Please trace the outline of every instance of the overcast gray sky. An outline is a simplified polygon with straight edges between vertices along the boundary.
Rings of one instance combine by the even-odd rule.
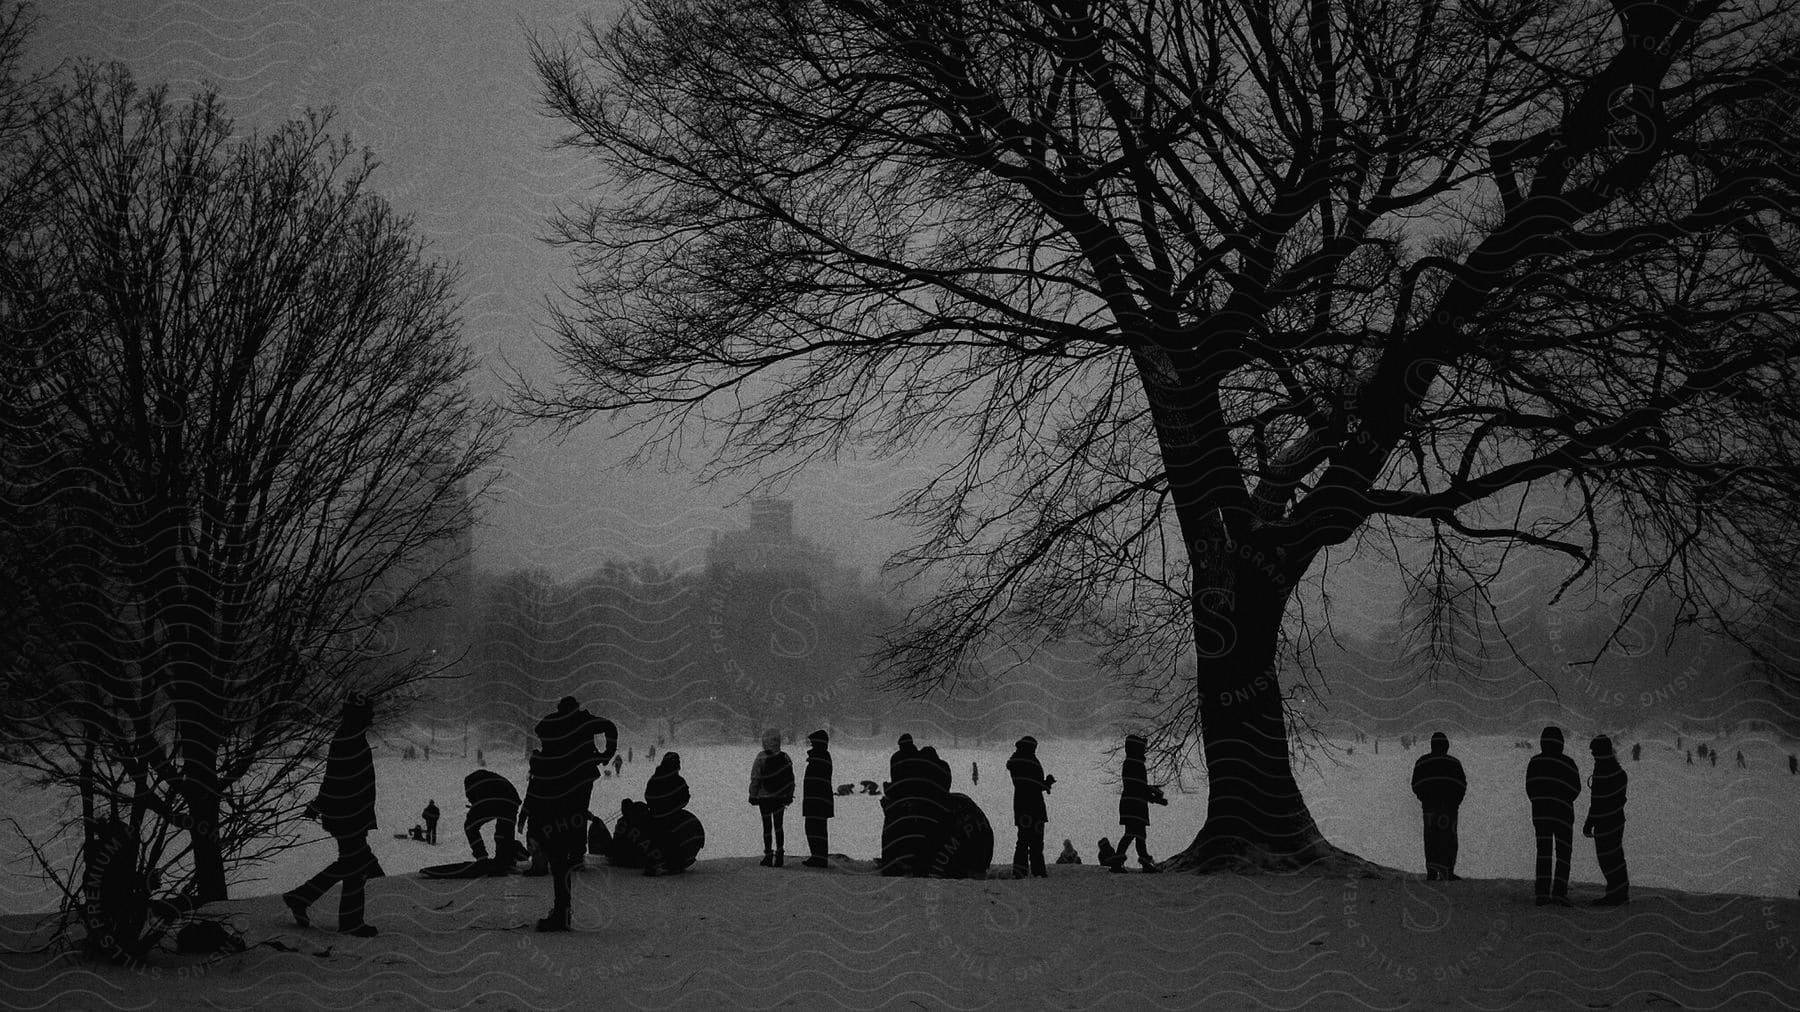
[[[568,38],[587,14],[604,23],[616,12],[617,3],[386,0],[250,4],[217,0],[149,4],[139,0],[53,0],[41,4],[31,54],[40,65],[75,58],[123,61],[145,82],[167,82],[180,98],[210,81],[242,129],[268,127],[309,107],[335,106],[337,127],[374,150],[383,163],[374,187],[417,222],[438,256],[463,265],[466,332],[496,378],[511,365],[543,380],[553,376],[553,362],[543,346],[544,300],[566,274],[567,255],[540,241],[546,219],[591,184],[592,171],[572,155],[549,150],[557,125],[540,115],[526,43],[529,31]],[[518,440],[489,523],[477,536],[477,562],[488,569],[538,565],[569,577],[608,557],[654,557],[691,565],[711,528],[744,526],[748,511],[725,509],[745,486],[695,489],[690,472],[625,471],[617,465],[631,450],[595,422],[559,444],[528,436]],[[843,561],[871,575],[905,532],[864,519],[882,510],[909,476],[904,468],[851,464],[805,474],[793,490],[800,530],[838,550]]]

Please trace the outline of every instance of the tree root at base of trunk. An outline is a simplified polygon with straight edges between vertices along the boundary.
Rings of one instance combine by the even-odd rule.
[[[1163,871],[1202,874],[1224,873],[1246,875],[1304,875],[1318,877],[1380,879],[1404,877],[1406,872],[1376,864],[1331,844],[1315,831],[1299,848],[1274,849],[1264,844],[1238,837],[1210,834],[1203,830],[1190,847],[1159,865]]]

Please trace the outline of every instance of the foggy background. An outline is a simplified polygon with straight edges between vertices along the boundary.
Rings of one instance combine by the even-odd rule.
[[[529,722],[565,693],[614,718],[636,738],[748,738],[765,723],[803,734],[815,725],[874,735],[908,729],[957,739],[1115,732],[1139,710],[1081,644],[1048,642],[1011,674],[952,700],[906,701],[871,684],[858,658],[911,600],[878,572],[908,532],[875,517],[931,468],[929,453],[911,462],[847,458],[766,489],[745,481],[697,487],[692,478],[705,450],[627,470],[634,444],[597,421],[559,439],[538,428],[517,433],[482,524],[444,548],[443,607],[390,629],[392,650],[462,659],[459,678],[436,683],[411,728],[388,731],[442,749],[524,744]],[[571,154],[550,150],[559,128],[540,114],[527,35],[568,36],[584,15],[605,23],[617,13],[615,3],[517,2],[268,3],[257,7],[60,0],[42,7],[29,55],[41,67],[72,58],[124,61],[146,85],[166,81],[177,99],[210,82],[242,129],[267,128],[310,107],[336,106],[335,129],[372,148],[383,164],[373,188],[415,219],[436,257],[461,264],[465,334],[486,363],[484,393],[500,398],[514,370],[541,383],[555,380],[544,305],[568,279],[566,254],[541,241],[547,218],[593,185],[590,170]],[[1416,630],[1424,605],[1408,596],[1398,572],[1372,554],[1338,559],[1330,579],[1301,595],[1309,610],[1329,602],[1335,635],[1305,644],[1325,683],[1283,672],[1299,716],[1324,731],[1418,732],[1436,727],[1514,733],[1554,720],[1580,729],[1661,728],[1716,735],[1792,724],[1793,714],[1740,648],[1688,632],[1668,640],[1676,612],[1671,601],[1650,600],[1599,664],[1569,667],[1598,655],[1620,618],[1618,601],[1578,587],[1555,609],[1546,604],[1566,570],[1553,562],[1512,563],[1489,608],[1468,603],[1437,645],[1438,672]]]

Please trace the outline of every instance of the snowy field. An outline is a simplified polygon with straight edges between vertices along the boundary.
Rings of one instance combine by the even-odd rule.
[[[1800,888],[1800,779],[1787,772],[1786,755],[1795,746],[1770,739],[1720,741],[1721,764],[1687,766],[1671,741],[1645,740],[1642,761],[1628,759],[1632,738],[1618,741],[1630,782],[1626,844],[1633,885],[1701,892],[1793,897]],[[1391,738],[1379,746],[1336,744],[1334,756],[1319,756],[1300,774],[1307,799],[1328,839],[1381,865],[1422,872],[1418,807],[1408,788],[1411,765],[1419,752],[1402,752]],[[460,828],[465,807],[460,784],[474,761],[437,754],[429,761],[377,760],[379,832],[371,842],[392,875],[470,856]],[[1459,874],[1476,878],[1530,878],[1532,849],[1523,785],[1524,764],[1535,749],[1517,748],[1511,738],[1452,740],[1469,776],[1470,792],[1461,812]],[[1101,835],[1117,840],[1117,760],[1105,754],[1110,742],[1062,740],[1041,743],[1038,756],[1058,781],[1050,797],[1046,853],[1052,861],[1066,837],[1090,865]],[[702,859],[761,856],[760,823],[744,797],[755,745],[689,745],[677,743],[696,812],[707,830]],[[967,748],[922,738],[952,765],[955,790],[971,795],[995,827],[997,865],[1011,861],[1011,788],[1003,767],[1011,747]],[[307,822],[308,845],[240,875],[233,894],[253,897],[292,887],[330,859],[330,839]],[[1168,808],[1153,808],[1149,840],[1153,856],[1164,858],[1184,847],[1204,819],[1204,781],[1196,776],[1182,792],[1170,784]],[[56,896],[30,872],[21,840],[0,823],[5,875],[0,880],[0,914],[38,912],[54,906]],[[879,800],[861,793],[839,798],[831,826],[831,850],[855,857],[871,858],[879,851]],[[891,742],[846,740],[832,743],[837,783],[885,779]],[[621,775],[597,783],[592,810],[612,822],[622,797],[640,798],[653,766],[642,742],[625,739],[636,755]],[[0,803],[24,825],[41,834],[51,815],[40,793],[13,785]],[[435,799],[443,813],[437,847],[393,837],[414,825],[428,799]],[[1572,878],[1577,882],[1600,882],[1591,842],[1576,837]],[[488,754],[488,767],[508,776],[524,791],[523,757]],[[787,813],[787,852],[804,857],[805,845],[797,805]],[[1571,733],[1571,751],[1586,777],[1591,765],[1583,737]],[[804,744],[784,743],[799,772],[804,762]],[[1736,770],[1733,757],[1742,748],[1750,768]],[[980,783],[971,783],[971,764],[980,767]]]

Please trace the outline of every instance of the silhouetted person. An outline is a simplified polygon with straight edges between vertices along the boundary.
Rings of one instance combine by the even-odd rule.
[[[495,853],[492,858],[493,873],[503,874],[510,870],[516,852],[515,835],[521,803],[517,790],[508,778],[490,770],[478,769],[464,777],[464,792],[468,807],[463,826],[473,858],[478,861],[490,860],[480,829],[490,822],[494,824]]]
[[[1540,752],[1529,761],[1526,776],[1526,789],[1530,803],[1536,846],[1535,896],[1537,905],[1555,904],[1567,906],[1568,877],[1573,831],[1574,803],[1581,791],[1581,778],[1575,762],[1563,753],[1564,738],[1560,727],[1546,726],[1540,738]]]
[[[780,749],[781,736],[777,730],[769,729],[762,734],[762,748],[753,760],[748,795],[749,802],[759,810],[762,826],[762,835],[765,853],[760,866],[782,867],[784,857],[784,810],[794,800],[795,780],[791,759]]]
[[[421,813],[424,824],[424,831],[425,841],[434,846],[437,842],[437,825],[441,812],[435,803],[435,799],[428,799],[428,803]]]
[[[1744,769],[1748,767],[1744,756],[1741,750],[1736,752],[1736,764],[1737,768]]]
[[[1047,877],[1044,853],[1044,833],[1047,820],[1047,810],[1044,797],[1053,787],[1055,777],[1046,775],[1037,756],[1037,740],[1030,735],[1017,740],[1015,751],[1005,764],[1013,785],[1013,814],[1018,836],[1012,866],[1014,877]]]
[[[916,761],[920,786],[913,800],[919,829],[912,839],[915,848],[911,874],[919,878],[930,874],[933,857],[939,848],[947,820],[953,775],[949,764],[939,756],[934,747],[920,748]]]
[[[979,781],[979,770],[978,763],[972,762],[971,765],[971,779],[973,785],[978,785]]]
[[[324,779],[319,795],[308,807],[317,814],[324,830],[332,835],[337,847],[337,859],[308,881],[282,896],[300,927],[310,926],[307,908],[335,884],[342,883],[339,910],[339,930],[360,937],[373,937],[379,931],[365,920],[364,882],[380,868],[366,838],[375,828],[376,781],[371,751],[365,736],[373,718],[373,705],[359,694],[352,694],[343,705],[340,722],[328,751]]]
[[[1606,893],[1594,903],[1601,906],[1621,905],[1628,902],[1629,880],[1622,842],[1628,778],[1613,752],[1613,746],[1609,737],[1602,735],[1594,738],[1590,746],[1594,759],[1593,773],[1589,779],[1590,807],[1583,829],[1583,835],[1594,839],[1597,859],[1606,882]]]
[[[1686,752],[1686,765],[1693,765],[1693,753],[1691,749]]]
[[[833,787],[833,762],[829,750],[829,734],[822,728],[809,734],[802,788],[802,818],[810,855],[802,864],[807,867],[821,868],[828,867],[829,840],[828,835],[828,822],[835,814]]]
[[[587,851],[589,805],[594,784],[599,778],[600,770],[616,756],[617,728],[612,722],[583,710],[573,696],[560,699],[554,712],[540,720],[534,728],[542,747],[532,756],[526,802],[530,829],[544,851],[553,887],[553,907],[536,925],[538,931],[569,931],[571,926],[573,872]],[[604,735],[604,749],[596,748],[594,736]]]
[[[1440,880],[1457,881],[1454,871],[1458,850],[1457,822],[1459,809],[1466,793],[1467,782],[1464,770],[1459,760],[1449,754],[1449,741],[1443,732],[1434,732],[1430,740],[1430,752],[1416,760],[1411,779],[1412,791],[1421,803],[1423,817],[1423,845],[1428,881]]]
[[[925,833],[925,822],[919,800],[927,789],[929,762],[922,757],[910,734],[901,734],[889,761],[889,778],[883,787],[882,873],[891,875],[910,873],[923,844],[919,837]]]
[[[651,838],[645,874],[653,876],[677,869],[670,866],[669,858],[675,850],[672,828],[673,818],[686,809],[691,799],[689,786],[680,772],[680,755],[674,751],[665,751],[656,770],[648,780],[645,790],[645,805],[649,817]]]
[[[1152,803],[1167,805],[1161,789],[1148,783],[1145,761],[1147,740],[1135,734],[1125,738],[1125,758],[1122,765],[1122,792],[1118,807],[1119,817],[1123,832],[1109,863],[1111,872],[1123,872],[1128,855],[1128,844],[1134,841],[1141,868],[1146,872],[1160,872],[1147,850],[1148,805]]]
[[[615,775],[622,776],[622,768],[624,764],[623,759],[615,754],[612,761],[613,771]]]
[[[1073,846],[1071,840],[1065,838],[1062,849],[1055,861],[1059,865],[1078,865],[1083,863],[1080,856]]]
[[[1632,758],[1634,762],[1641,761],[1641,743],[1634,743],[1632,751]]]
[[[1711,766],[1716,767],[1718,758],[1717,751],[1709,748],[1707,755]]]
[[[1788,763],[1790,771],[1790,775],[1800,774],[1800,761],[1793,752],[1788,757]]]

